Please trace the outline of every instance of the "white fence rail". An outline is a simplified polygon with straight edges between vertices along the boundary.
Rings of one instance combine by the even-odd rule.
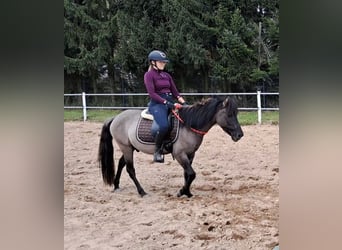
[[[64,109],[83,109],[83,120],[86,121],[87,119],[87,109],[114,109],[112,110],[121,109],[143,109],[147,107],[143,107],[115,106],[87,106],[86,97],[89,96],[147,96],[147,93],[110,93],[100,94],[102,93],[93,94],[82,92],[83,93],[71,94],[64,94],[64,97],[71,96],[82,96],[82,106],[64,106]],[[261,124],[262,118],[262,111],[279,111],[279,108],[272,108],[262,107],[261,102],[261,96],[272,95],[278,95],[279,97],[279,92],[261,93],[261,91],[258,91],[254,93],[182,93],[183,96],[213,96],[213,95],[217,96],[221,95],[222,96],[228,96],[251,95],[257,95],[257,100],[256,107],[239,108],[239,110],[246,111],[257,111],[258,115],[258,123]]]

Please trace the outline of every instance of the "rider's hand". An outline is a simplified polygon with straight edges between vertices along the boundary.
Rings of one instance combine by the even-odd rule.
[[[175,108],[174,103],[173,103],[169,101],[165,101],[165,103],[164,103],[167,107],[171,109]]]
[[[175,109],[181,109],[182,107],[182,105],[178,103],[175,103],[174,106]]]

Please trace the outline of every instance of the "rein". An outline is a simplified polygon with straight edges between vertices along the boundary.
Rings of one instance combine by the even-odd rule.
[[[207,132],[198,130],[191,127],[190,126],[190,130],[200,135],[204,136]],[[172,108],[172,112],[179,121],[184,124],[184,123],[183,119],[179,116],[178,112],[177,112],[173,109]]]

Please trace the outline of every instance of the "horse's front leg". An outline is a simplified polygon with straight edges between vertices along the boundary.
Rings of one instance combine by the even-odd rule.
[[[181,197],[183,195],[187,195],[189,198],[193,196],[191,192],[190,193],[190,188],[191,184],[196,177],[196,172],[193,170],[192,165],[191,166],[194,157],[194,153],[189,155],[188,155],[184,153],[176,157],[176,159],[184,169],[184,185],[179,191],[177,194],[178,197]]]

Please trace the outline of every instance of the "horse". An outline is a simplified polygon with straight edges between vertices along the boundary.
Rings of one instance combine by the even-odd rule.
[[[189,198],[193,196],[190,190],[190,186],[196,177],[196,173],[192,166],[196,151],[198,150],[203,140],[204,135],[216,124],[220,126],[231,138],[235,143],[243,137],[243,133],[237,117],[238,111],[238,107],[236,101],[231,97],[220,99],[216,97],[211,97],[197,102],[191,105],[184,106],[176,112],[172,110],[176,117],[180,120],[178,136],[174,142],[170,152],[163,153],[171,153],[174,159],[183,167],[184,173],[184,184],[177,194],[177,198],[185,195]],[[98,161],[104,183],[111,186],[114,185],[114,192],[119,188],[120,177],[124,167],[126,166],[126,170],[136,186],[139,195],[142,197],[147,194],[140,184],[136,176],[133,160],[133,155],[134,151],[150,154],[154,154],[155,145],[146,145],[137,140],[136,135],[137,125],[141,115],[141,110],[130,110],[128,109],[113,117],[106,120],[102,127],[100,138],[98,153]],[[113,137],[122,153],[118,163],[117,173],[115,173]]]

